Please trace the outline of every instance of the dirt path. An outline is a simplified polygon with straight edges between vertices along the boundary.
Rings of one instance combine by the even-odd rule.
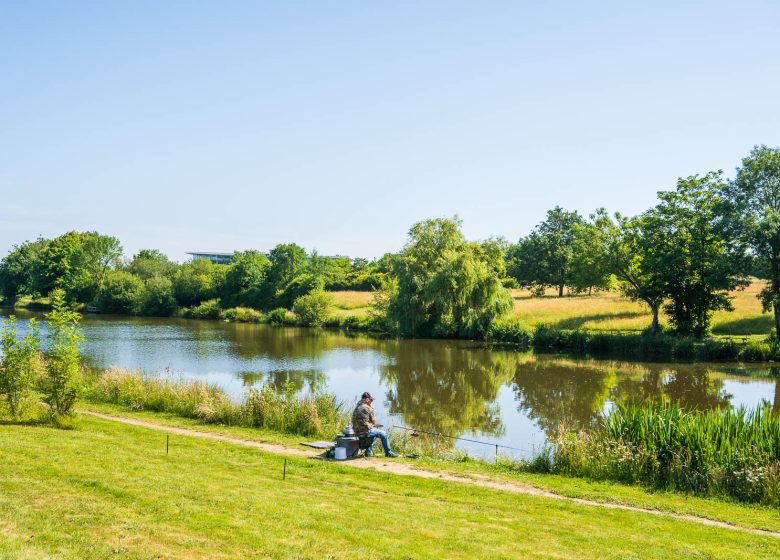
[[[642,513],[687,521],[705,525],[771,537],[780,538],[780,532],[742,527],[724,522],[692,515],[674,513],[619,504],[594,501],[585,499],[568,497],[553,493],[528,484],[516,482],[495,480],[483,475],[463,476],[445,472],[425,470],[406,463],[384,460],[381,456],[370,460],[356,460],[346,461],[340,464],[351,467],[372,469],[393,474],[426,478],[473,485],[508,492],[552,499],[568,501],[582,505]],[[106,420],[162,431],[168,433],[234,444],[254,448],[274,454],[301,457],[318,458],[321,456],[310,449],[306,449],[253,441],[189,429],[169,426],[131,418],[114,416],[90,411],[82,411],[83,414]]]

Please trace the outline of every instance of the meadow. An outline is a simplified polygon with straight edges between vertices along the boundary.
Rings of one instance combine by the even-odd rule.
[[[45,426],[0,425],[0,463],[7,466],[0,481],[0,558],[283,558],[555,558],[675,558],[696,556],[710,558],[776,558],[780,553],[780,539],[639,512],[607,508],[429,478],[398,475],[302,458],[288,457],[285,477],[282,456],[228,443],[174,435],[167,454],[163,432],[82,416],[78,430],[64,431]],[[746,510],[742,514],[763,517],[757,524],[776,526],[770,511]]]
[[[558,298],[556,290],[548,290],[543,296],[535,296],[529,290],[516,289],[511,291],[514,302],[514,316],[528,326],[533,327],[543,324],[559,329],[581,329],[591,331],[624,332],[638,333],[649,326],[652,318],[647,306],[624,297],[615,291],[596,292],[591,295],[583,294],[570,294]],[[716,336],[766,336],[773,327],[772,314],[763,312],[757,295],[764,286],[763,282],[756,281],[746,288],[732,293],[734,312],[719,311],[714,314],[712,324],[712,334]],[[373,296],[371,292],[344,291],[333,292],[335,299],[334,315],[341,317],[352,315],[363,317],[367,316],[372,306]],[[661,324],[668,326],[668,320],[662,315]]]

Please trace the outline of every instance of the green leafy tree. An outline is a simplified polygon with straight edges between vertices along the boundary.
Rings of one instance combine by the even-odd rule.
[[[729,185],[728,194],[733,205],[734,215],[737,220],[754,256],[758,261],[758,267],[767,271],[767,285],[759,295],[765,311],[773,310],[775,333],[780,335],[780,149],[763,146],[756,146],[738,169],[736,179]]]
[[[144,284],[144,288],[141,296],[139,309],[141,314],[149,316],[170,316],[176,310],[177,306],[176,300],[173,293],[173,286],[171,280],[165,277],[155,276],[148,279]]]
[[[226,265],[215,264],[206,259],[199,259],[179,266],[173,279],[173,289],[176,300],[180,306],[192,306],[213,298],[217,297],[222,290],[226,274],[230,268]]]
[[[100,294],[96,302],[102,313],[133,314],[139,313],[144,289],[144,282],[137,276],[125,271],[117,270],[108,272]]]
[[[574,253],[574,246],[579,226],[583,225],[583,220],[579,213],[566,211],[558,206],[548,212],[545,220],[537,226],[533,232],[508,251],[509,266],[508,271],[521,285],[529,286],[539,293],[543,293],[545,287],[552,286],[557,288],[559,297],[563,296],[565,286],[573,286],[572,270]]]
[[[131,262],[127,265],[126,271],[137,276],[144,281],[152,277],[158,276],[165,277],[173,277],[178,266],[169,260],[168,257],[158,250],[154,249],[142,249],[139,253],[134,256]]]
[[[485,334],[494,320],[511,309],[513,302],[508,291],[503,287],[496,271],[501,265],[496,254],[486,251],[479,244],[468,242],[461,233],[459,220],[435,219],[417,223],[410,229],[408,241],[393,268],[393,284],[387,307],[387,319],[403,336],[430,337],[480,337]]]
[[[293,304],[293,309],[301,324],[307,326],[321,326],[329,317],[331,313],[334,301],[334,296],[323,290],[316,290],[296,298]]]
[[[0,349],[3,353],[0,357],[0,394],[5,395],[12,418],[19,418],[28,402],[38,369],[38,353],[40,346],[40,336],[38,324],[35,319],[30,319],[27,332],[20,340],[17,332],[15,316],[11,316],[8,320],[4,322],[0,334]]]
[[[666,290],[660,270],[652,267],[652,260],[649,256],[654,241],[652,234],[643,232],[643,217],[628,218],[616,213],[613,220],[602,208],[593,217],[594,224],[599,230],[602,263],[601,267],[615,275],[625,296],[635,301],[641,301],[649,307],[652,315],[652,322],[649,328],[649,333],[654,334],[660,331],[659,314],[665,298]]]
[[[271,262],[265,255],[257,251],[247,251],[243,252],[236,252],[225,276],[221,299],[225,308],[237,306],[261,307],[262,301],[262,291]]]
[[[569,282],[574,291],[592,293],[593,288],[604,290],[611,288],[613,281],[612,273],[605,264],[605,257],[607,239],[603,236],[603,232],[597,223],[597,214],[593,214],[591,222],[582,222],[575,225],[575,232],[572,244],[571,269]]]
[[[642,217],[642,228],[646,249],[646,266],[660,281],[668,300],[665,310],[676,331],[682,334],[701,337],[708,333],[712,313],[717,310],[732,310],[730,292],[747,284],[742,275],[742,251],[724,235],[724,209],[721,195],[724,185],[719,171],[702,176],[693,176],[679,180],[675,191],[659,193],[660,203]]]
[[[45,368],[46,372],[41,385],[43,400],[49,406],[54,417],[59,418],[69,415],[82,390],[82,383],[80,365],[80,344],[84,341],[79,327],[80,315],[71,310],[65,302],[65,292],[58,288],[50,296],[53,309],[46,317],[48,332],[48,348],[46,354]]]
[[[36,279],[40,272],[40,265],[42,256],[51,240],[39,238],[32,242],[27,242],[13,247],[11,251],[0,263],[0,294],[6,301],[14,301],[21,295],[41,296],[36,290],[38,283]]]

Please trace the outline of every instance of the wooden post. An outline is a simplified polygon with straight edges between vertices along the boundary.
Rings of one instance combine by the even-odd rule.
[[[284,459],[283,474],[283,480],[287,479],[286,478],[286,472],[287,458]]]
[[[166,454],[170,453],[169,452],[169,436],[170,435],[166,434]]]

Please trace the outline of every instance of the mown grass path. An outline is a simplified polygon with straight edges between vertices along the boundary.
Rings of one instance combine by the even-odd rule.
[[[675,513],[643,508],[622,504],[604,502],[564,496],[527,484],[492,479],[484,475],[463,476],[451,473],[421,469],[407,463],[384,460],[379,456],[369,460],[360,459],[342,462],[338,464],[356,468],[367,468],[391,474],[434,479],[450,482],[466,484],[508,492],[571,502],[583,505],[610,509],[630,511],[698,523],[704,525],[771,537],[780,538],[780,532],[744,527],[699,516]],[[171,434],[199,438],[255,448],[273,454],[319,459],[320,455],[305,449],[270,443],[254,441],[189,429],[159,424],[133,418],[114,416],[92,411],[82,411],[82,413],[102,419],[165,432]]]

